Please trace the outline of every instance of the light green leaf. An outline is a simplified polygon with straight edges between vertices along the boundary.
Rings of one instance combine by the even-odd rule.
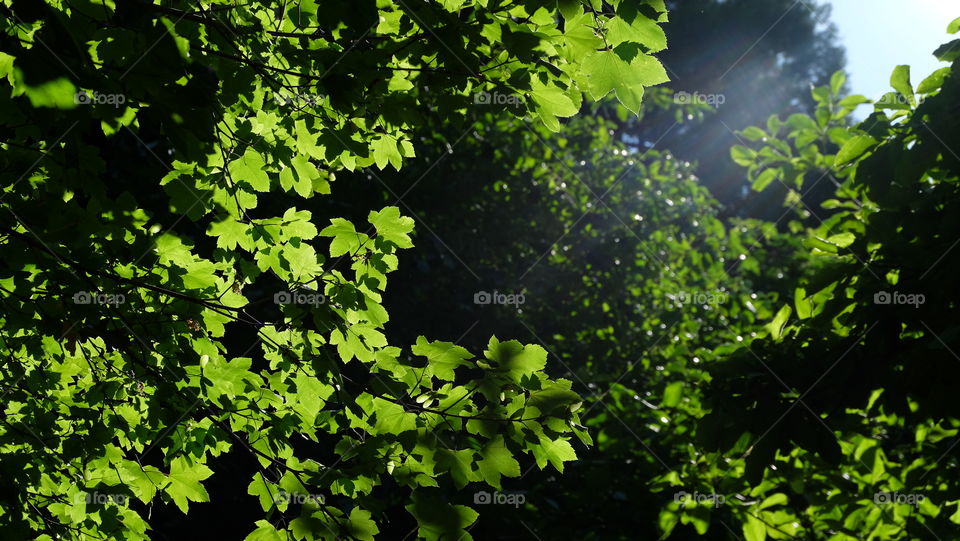
[[[332,224],[323,229],[318,235],[328,237],[333,237],[330,247],[330,253],[331,257],[336,257],[348,253],[355,252],[370,239],[366,234],[357,232],[353,224],[348,220],[341,218],[335,218],[331,220]]]
[[[748,167],[752,165],[757,156],[756,151],[745,146],[740,145],[731,146],[731,157],[734,162],[741,166]]]
[[[632,21],[628,22],[622,15],[611,19],[607,24],[607,38],[611,45],[616,46],[625,42],[631,42],[641,44],[650,52],[657,52],[667,48],[667,37],[663,29],[654,21],[636,12]],[[622,2],[621,9],[631,4],[628,2]]]
[[[373,153],[375,163],[379,169],[383,170],[388,163],[393,165],[395,169],[399,171],[402,165],[402,156],[399,148],[397,139],[389,134],[383,134],[380,138],[373,140],[371,144],[371,149]]]
[[[348,520],[344,526],[345,532],[349,539],[356,539],[362,541],[373,541],[379,532],[379,529],[371,517],[371,513],[358,507],[354,507],[351,511]]]
[[[398,404],[375,396],[372,401],[373,412],[375,416],[374,432],[378,434],[398,434],[410,430],[414,430],[417,426],[416,422],[417,416],[404,410],[403,406]]]
[[[262,192],[270,191],[270,181],[269,177],[264,169],[266,164],[260,154],[249,147],[241,157],[231,162],[228,166],[229,173],[234,182],[247,182],[255,191]]]
[[[514,340],[500,343],[495,336],[491,338],[484,356],[495,363],[494,370],[503,374],[515,382],[519,382],[524,376],[528,376],[545,367],[547,354],[543,348],[537,345],[529,345],[525,346]]]
[[[234,218],[230,217],[223,221],[211,224],[208,235],[217,237],[217,246],[222,249],[229,250],[235,249],[238,245],[242,248],[248,250],[252,250],[254,246],[252,237],[248,235],[250,228],[248,224],[237,222]]]
[[[890,83],[893,88],[902,95],[906,97],[912,106],[916,106],[916,101],[913,88],[910,81],[910,66],[906,65],[899,65],[894,70],[891,76]]]
[[[266,520],[258,520],[255,524],[259,527],[244,538],[244,541],[286,541],[288,538],[285,532],[278,531],[271,523]]]
[[[947,28],[947,33],[951,34],[955,34],[960,32],[960,18],[956,18],[950,23]]]
[[[206,465],[199,463],[192,463],[182,457],[175,457],[171,463],[171,469],[168,477],[170,484],[164,489],[173,499],[178,508],[184,513],[188,513],[188,502],[209,502],[209,495],[200,482],[210,477],[213,473]]]
[[[368,221],[376,228],[377,236],[382,239],[392,243],[400,248],[410,248],[414,246],[409,235],[414,229],[414,220],[406,216],[401,216],[398,207],[390,206],[392,207],[386,207],[377,212],[371,211],[368,216]]]
[[[237,358],[230,362],[225,361],[222,357],[216,356],[208,361],[203,369],[204,378],[210,380],[211,384],[207,389],[207,396],[213,400],[217,400],[221,396],[232,398],[243,392],[247,381],[252,381],[256,376],[249,371],[252,362],[251,358]]]
[[[532,87],[530,95],[537,107],[537,111],[544,120],[552,119],[555,123],[555,117],[568,117],[576,114],[579,110],[579,105],[575,103],[563,90],[554,84],[544,84],[535,79],[532,84]]]
[[[560,415],[577,409],[582,402],[582,397],[576,393],[559,385],[555,385],[533,392],[527,402],[528,406],[536,407],[543,415]]]
[[[474,457],[474,451],[470,449],[457,450],[443,449],[438,449],[434,456],[438,472],[449,472],[457,488],[462,490],[470,481],[476,481],[480,479],[478,473],[473,471]]]
[[[684,382],[679,381],[677,382],[673,382],[665,387],[663,395],[663,405],[666,407],[676,407],[680,402],[682,398],[684,386]]]
[[[31,86],[24,83],[21,87],[25,92],[33,107],[45,107],[61,109],[73,109],[77,107],[77,90],[73,83],[65,77],[62,77],[44,82],[34,86]],[[19,73],[19,68],[15,71]]]
[[[466,349],[449,342],[429,342],[421,335],[412,349],[413,354],[427,357],[428,364],[433,370],[434,375],[442,380],[453,381],[455,377],[455,368],[462,366],[471,366],[469,359],[473,357]]]
[[[770,334],[772,338],[776,339],[780,338],[784,327],[792,312],[790,305],[783,305],[777,313],[773,320],[764,327]]]
[[[845,165],[855,160],[861,156],[869,149],[877,144],[877,140],[870,136],[866,135],[858,135],[850,139],[845,143],[836,156],[834,164],[837,167]]]
[[[948,76],[952,73],[952,67],[946,67],[937,70],[927,77],[918,85],[917,92],[921,94],[928,94],[940,89]]]
[[[811,316],[813,307],[812,300],[807,297],[805,288],[796,288],[795,291],[794,304],[798,318],[802,319],[806,319]]]
[[[412,493],[412,503],[404,507],[418,520],[420,536],[428,541],[436,541],[452,539],[466,541],[473,539],[465,529],[475,521],[479,515],[475,510],[459,505],[455,506],[433,494],[420,490]]]
[[[482,457],[478,464],[480,474],[485,482],[499,490],[501,486],[500,482],[501,476],[516,477],[520,476],[520,465],[506,446],[502,435],[498,435],[487,444],[480,453]]]
[[[842,89],[847,79],[846,74],[842,70],[838,70],[832,75],[830,83],[831,90],[834,96],[839,96]]]
[[[571,444],[565,439],[552,439],[541,434],[539,444],[532,447],[532,451],[534,455],[538,466],[543,470],[548,462],[554,466],[561,474],[564,470],[564,462],[576,460],[576,454]]]
[[[758,519],[751,514],[746,515],[747,520],[743,525],[743,530],[746,541],[765,541],[766,535],[766,527],[763,522]]]
[[[596,52],[583,63],[583,72],[588,82],[588,88],[594,100],[599,100],[614,90],[621,103],[631,111],[637,114],[642,99],[644,87],[659,84],[670,80],[661,64],[653,57],[639,53],[628,63],[612,50]]]

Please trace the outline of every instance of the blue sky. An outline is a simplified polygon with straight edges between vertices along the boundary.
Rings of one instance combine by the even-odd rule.
[[[830,0],[833,7],[832,21],[837,25],[842,42],[847,50],[847,69],[851,91],[875,99],[890,91],[889,76],[895,65],[906,64],[911,65],[911,79],[915,87],[927,75],[946,64],[939,63],[932,55],[933,50],[952,38],[945,30],[949,22],[960,16],[960,0]]]

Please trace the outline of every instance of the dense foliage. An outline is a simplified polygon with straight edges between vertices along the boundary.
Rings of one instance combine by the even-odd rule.
[[[501,476],[519,476],[518,456],[529,453],[541,468],[574,459],[571,433],[589,442],[574,413],[580,400],[567,381],[547,378],[544,348],[491,338],[479,357],[452,343],[419,337],[409,351],[389,344],[381,331],[389,316],[380,301],[388,275],[399,265],[398,250],[412,248],[413,221],[392,205],[370,211],[363,224],[297,209],[298,200],[330,193],[336,172],[372,166],[399,168],[415,151],[410,139],[429,110],[455,117],[479,96],[507,92],[526,97],[517,114],[535,113],[550,128],[577,111],[584,95],[599,99],[611,92],[636,111],[645,86],[666,81],[664,70],[648,52],[664,48],[662,0],[591,5],[483,2],[374,2],[287,6],[177,3],[172,5],[16,2],[4,5],[3,116],[5,175],[3,234],[4,348],[3,529],[7,536],[146,537],[154,501],[172,502],[183,512],[209,498],[203,482],[214,474],[209,461],[226,453],[244,453],[255,459],[247,490],[262,505],[263,518],[249,524],[250,538],[371,538],[390,505],[403,505],[416,519],[422,537],[461,536],[478,515],[448,494],[476,481],[499,489]],[[129,159],[132,151],[158,161],[160,168]]]
[[[728,217],[698,176],[714,164],[687,162],[663,145],[727,118],[662,88],[667,72],[652,55],[666,48],[667,1],[372,0],[347,4],[4,2],[0,139],[4,175],[0,229],[0,353],[0,538],[136,539],[209,536],[255,539],[489,538],[948,539],[960,524],[956,448],[960,417],[949,398],[957,366],[957,232],[960,72],[946,66],[914,88],[907,66],[895,68],[891,92],[856,126],[849,115],[868,99],[847,95],[842,72],[812,90],[809,103],[737,133],[731,156],[758,193],[784,199],[776,221]],[[807,64],[780,67],[783,96],[792,95],[805,74],[819,81],[838,58],[828,47]],[[810,15],[799,12],[797,34],[819,43]],[[958,60],[958,41],[936,52],[946,62]],[[744,2],[717,2],[716,11],[743,9]]]

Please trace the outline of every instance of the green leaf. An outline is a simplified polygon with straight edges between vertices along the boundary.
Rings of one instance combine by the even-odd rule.
[[[499,490],[501,486],[501,476],[520,477],[520,465],[506,446],[503,436],[498,434],[494,439],[488,442],[480,452],[482,458],[477,464],[479,468],[479,472],[485,482]]]
[[[627,21],[625,16],[619,16],[612,19],[606,25],[608,39],[611,45],[616,46],[626,42],[638,43],[646,48],[648,52],[657,52],[667,48],[667,36],[661,27],[654,21],[634,11],[632,21]],[[631,2],[624,2],[619,5],[621,11],[634,6]]]
[[[557,0],[558,9],[567,23],[583,14],[583,9],[580,0]]]
[[[247,182],[255,191],[262,192],[270,191],[270,180],[265,170],[265,163],[261,155],[249,147],[243,155],[239,158],[230,162],[228,168],[230,175],[234,182]]]
[[[255,523],[258,527],[244,538],[244,541],[287,541],[287,535],[283,532],[277,530],[271,523],[266,520],[259,520]]]
[[[44,82],[34,86],[23,84],[22,86],[32,106],[62,109],[73,109],[77,107],[77,90],[73,83],[67,78],[62,77]]]
[[[921,94],[929,94],[940,89],[948,76],[952,73],[952,67],[946,67],[937,70],[923,80],[917,87],[917,92]]]
[[[671,383],[665,387],[663,395],[663,405],[670,408],[675,407],[680,404],[683,395],[684,383],[685,382],[680,381]]]
[[[299,154],[290,161],[296,174],[296,180],[292,182],[291,186],[297,193],[303,197],[309,197],[313,192],[314,181],[320,177],[320,175],[316,167],[311,163],[306,155]],[[287,186],[283,188],[289,189]]]
[[[479,515],[475,510],[459,505],[453,505],[426,491],[420,490],[412,493],[412,503],[404,507],[415,517],[419,525],[420,536],[428,541],[437,541],[453,539],[470,541],[473,537],[464,529],[474,523]]]
[[[854,234],[849,232],[843,232],[845,233],[836,234],[829,237],[825,240],[841,248],[846,248],[854,242],[856,238]]]
[[[579,110],[579,104],[575,103],[568,94],[554,84],[544,84],[534,79],[530,95],[534,102],[541,117],[546,121],[552,118],[555,122],[555,117],[567,117],[575,115]]]
[[[594,100],[599,100],[612,91],[616,93],[618,100],[631,112],[638,113],[645,86],[651,86],[670,81],[662,65],[653,57],[639,53],[628,63],[612,50],[596,52],[584,62],[583,71],[588,83],[589,90]]]
[[[769,169],[765,169],[753,182],[752,187],[755,191],[762,191],[771,183],[782,175],[782,170],[778,168],[773,168]]]
[[[539,445],[532,446],[532,451],[534,455],[538,466],[543,470],[549,461],[561,474],[564,470],[564,462],[576,460],[576,454],[571,444],[565,439],[559,438],[554,440],[542,435],[540,436]]]
[[[256,496],[263,510],[268,511],[274,506],[276,493],[278,489],[275,485],[271,487],[264,479],[261,473],[255,473],[253,479],[247,488],[247,494]]]
[[[765,328],[775,340],[780,338],[784,327],[793,311],[789,305],[783,305],[777,313],[773,320],[765,326]]]
[[[345,533],[349,539],[356,539],[362,541],[373,541],[379,532],[379,529],[371,517],[371,513],[358,507],[354,507],[351,511],[348,519],[345,525]]]
[[[295,237],[302,240],[308,240],[317,236],[317,230],[311,220],[312,216],[310,212],[305,210],[298,211],[293,206],[285,211],[282,219],[280,239],[285,242]]]
[[[861,95],[850,95],[840,100],[839,105],[844,108],[851,108],[856,107],[862,104],[869,103],[871,100]]]
[[[566,388],[559,386],[550,386],[532,393],[527,401],[528,406],[536,407],[543,415],[561,415],[568,412],[576,410],[582,403],[583,399],[576,393]]]
[[[842,70],[838,70],[832,75],[830,83],[831,91],[834,96],[839,96],[842,89],[847,79],[846,74]]]
[[[761,128],[754,126],[750,126],[739,132],[742,136],[750,141],[756,142],[761,140],[767,137],[767,134]]]
[[[786,494],[782,493],[776,493],[771,495],[764,499],[758,507],[761,510],[781,505],[788,505],[788,498]]]
[[[300,281],[310,277],[320,272],[321,268],[316,252],[313,247],[308,244],[299,241],[295,241],[284,245],[279,255],[288,263],[290,274],[296,281]]]
[[[952,62],[959,58],[960,58],[960,39],[958,39],[942,45],[934,52],[934,56],[939,60],[945,62]]]
[[[910,67],[907,65],[900,65],[895,68],[891,76],[890,83],[893,88],[902,95],[906,97],[912,106],[916,106],[916,101],[913,88],[910,81]]]
[[[950,23],[947,28],[947,33],[951,34],[955,34],[960,32],[960,18],[956,18]]]
[[[370,239],[367,235],[362,233],[358,233],[351,222],[342,218],[335,218],[331,220],[332,224],[323,229],[318,235],[328,237],[333,237],[330,246],[330,257],[336,257],[348,253],[353,253],[359,250]]]
[[[414,246],[409,235],[414,229],[414,221],[412,218],[400,215],[399,208],[390,206],[376,212],[371,211],[368,216],[368,221],[376,228],[377,236],[382,239],[395,245],[400,248],[410,248]]]
[[[164,488],[166,493],[170,495],[179,509],[186,514],[188,510],[188,502],[209,502],[209,495],[200,482],[210,477],[214,472],[201,463],[192,463],[183,457],[175,457],[171,463],[171,469],[167,478],[171,483]]]
[[[796,288],[794,295],[794,304],[798,318],[802,319],[806,319],[811,316],[813,307],[812,300],[807,297],[806,290],[803,288]]]
[[[848,140],[839,151],[835,158],[834,166],[839,167],[847,164],[859,158],[869,149],[877,144],[877,140],[870,136],[866,135],[858,135]]]
[[[731,157],[736,164],[746,167],[753,165],[757,155],[756,151],[753,150],[748,147],[740,145],[731,146]]]
[[[576,18],[568,20],[564,29],[563,41],[568,49],[568,56],[572,58],[582,58],[590,55],[603,46],[603,42],[592,27],[593,21],[589,15],[585,14]]]
[[[378,434],[398,434],[410,430],[414,430],[417,426],[416,422],[417,416],[404,410],[402,405],[378,397],[374,397],[372,401],[372,409],[375,416],[374,432]]]
[[[216,268],[213,262],[207,261],[198,261],[190,263],[187,267],[187,272],[182,277],[184,286],[189,289],[201,290],[213,287],[217,282],[214,272]]]
[[[378,168],[383,170],[389,162],[395,169],[399,171],[402,165],[402,156],[398,144],[398,140],[394,137],[385,133],[379,138],[372,141],[371,146],[375,162]]]
[[[208,235],[217,237],[217,246],[222,249],[228,250],[232,250],[239,246],[247,250],[253,250],[254,246],[252,237],[248,235],[250,228],[248,224],[237,222],[234,218],[230,217],[223,221],[211,224]]]
[[[746,515],[747,520],[743,525],[744,536],[746,541],[765,541],[766,535],[766,527],[764,523],[751,514]]]
[[[120,468],[123,482],[130,487],[134,495],[144,503],[148,503],[155,497],[158,487],[164,485],[166,477],[160,470],[153,466],[148,465],[142,466],[136,462],[124,460]]]
[[[466,349],[449,342],[429,342],[421,335],[412,349],[413,354],[427,357],[428,364],[433,370],[434,375],[442,380],[451,381],[455,380],[455,368],[462,366],[471,366],[469,360],[473,357]]]
[[[439,449],[434,456],[438,471],[443,472],[449,472],[455,486],[459,489],[463,489],[469,482],[479,480],[478,474],[473,471],[474,457],[474,451],[470,449],[457,450]]]
[[[228,363],[223,357],[215,356],[209,360],[203,370],[203,374],[206,379],[210,380],[211,384],[207,389],[207,396],[212,400],[218,400],[222,395],[231,398],[243,393],[247,381],[253,381],[256,376],[249,371],[252,362],[251,358],[238,358]]]
[[[486,358],[494,362],[494,370],[504,375],[515,382],[519,382],[523,378],[545,368],[547,353],[543,348],[537,345],[529,345],[525,346],[514,340],[500,343],[496,337],[491,337],[487,349],[484,353]]]

